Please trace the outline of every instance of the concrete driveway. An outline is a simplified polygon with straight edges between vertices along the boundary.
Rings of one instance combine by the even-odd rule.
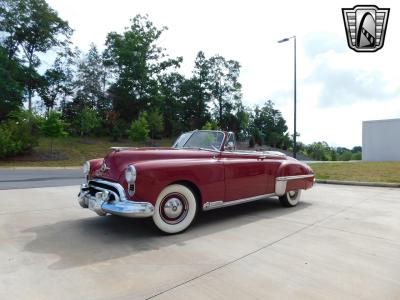
[[[274,198],[205,213],[200,216],[197,223],[183,234],[171,236],[161,235],[153,226],[150,219],[132,220],[110,216],[98,217],[88,210],[81,209],[75,199],[79,187],[73,186],[10,190],[0,190],[0,299],[251,299],[400,299],[400,189],[323,185],[316,185],[314,189],[303,192],[301,205],[291,209],[282,208]]]

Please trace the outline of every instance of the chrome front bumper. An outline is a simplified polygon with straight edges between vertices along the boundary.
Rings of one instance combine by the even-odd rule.
[[[145,202],[139,202],[127,200],[125,194],[123,187],[117,183],[96,179],[83,184],[82,183],[78,199],[79,204],[84,208],[88,208],[95,212],[101,216],[105,216],[107,213],[121,216],[134,218],[149,217],[153,215],[154,211],[154,207],[151,203]]]

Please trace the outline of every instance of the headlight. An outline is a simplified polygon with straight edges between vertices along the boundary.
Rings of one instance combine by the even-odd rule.
[[[87,161],[83,164],[83,173],[86,175],[88,175],[90,171],[90,163],[91,162]]]
[[[128,183],[134,183],[136,179],[136,170],[134,166],[129,164],[125,171],[125,178]]]

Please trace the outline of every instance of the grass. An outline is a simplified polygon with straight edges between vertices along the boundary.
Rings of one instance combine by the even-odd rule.
[[[23,155],[2,160],[0,160],[0,167],[56,167],[81,166],[85,160],[96,158],[103,157],[110,151],[110,147],[117,146],[123,147],[126,146],[134,147],[153,146],[171,146],[174,140],[170,139],[154,140],[154,142],[142,143],[134,143],[128,140],[113,142],[106,138],[90,138],[68,137],[60,139],[54,140],[53,147],[54,154],[50,153],[50,138],[41,138],[38,145],[31,154]]]
[[[400,183],[400,162],[345,162],[339,163],[314,163],[309,164],[316,174],[317,179],[349,181],[368,182]]]
[[[167,139],[157,140],[147,143],[133,143],[129,140],[125,140],[118,142],[113,142],[106,138],[90,138],[69,137],[61,139],[54,140],[54,155],[50,155],[50,139],[46,138],[41,138],[39,142],[39,146],[34,149],[33,153],[3,160],[0,160],[0,167],[58,167],[81,166],[84,161],[95,158],[103,157],[110,151],[110,147],[115,146],[130,146],[134,147],[151,146],[169,146],[173,144],[174,139]],[[346,181],[379,182],[400,183],[400,162],[332,162],[328,163],[314,163],[310,165],[316,174],[317,179],[339,180]]]

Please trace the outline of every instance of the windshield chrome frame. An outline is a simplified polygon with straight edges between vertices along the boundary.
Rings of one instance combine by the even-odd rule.
[[[182,147],[183,148],[176,148],[179,149],[196,149],[209,151],[216,152],[221,152],[225,141],[227,136],[225,131],[217,130],[194,130],[190,136]],[[223,138],[221,143],[219,147],[219,150],[206,148],[199,147],[193,148],[185,148],[185,146],[189,140],[190,140],[194,133],[196,133],[197,132],[216,132],[221,133],[223,134]]]

